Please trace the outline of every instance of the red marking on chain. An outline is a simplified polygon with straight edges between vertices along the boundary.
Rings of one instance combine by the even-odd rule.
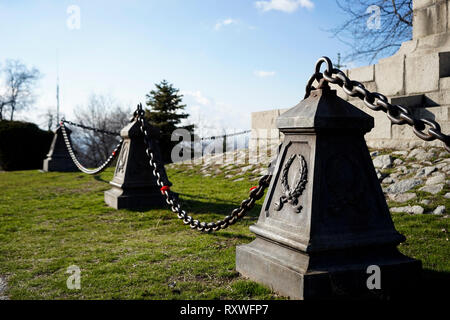
[[[170,191],[170,187],[168,186],[164,186],[160,188],[161,192],[164,193],[165,191],[169,192]]]
[[[112,153],[112,156],[115,156],[116,152],[114,150]]]
[[[250,191],[252,191],[258,187],[256,186],[254,186],[250,188]]]

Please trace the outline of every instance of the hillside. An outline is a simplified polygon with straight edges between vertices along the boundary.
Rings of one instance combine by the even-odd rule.
[[[250,242],[254,237],[247,228],[256,221],[261,207],[262,199],[244,220],[225,230],[212,234],[203,234],[185,227],[168,208],[148,211],[126,210],[114,210],[104,205],[103,192],[109,188],[108,182],[114,171],[110,168],[99,176],[93,177],[78,173],[44,173],[37,171],[0,172],[0,296],[4,299],[274,299],[281,298],[263,286],[241,278],[234,270],[235,249],[237,245]],[[424,276],[431,296],[437,288],[448,287],[450,276],[448,230],[449,185],[448,176],[450,165],[449,154],[435,148],[410,152],[372,151],[375,164],[389,203],[396,228],[408,238],[399,248],[406,255],[422,260],[425,271]],[[187,211],[197,218],[210,221],[222,218],[247,197],[249,189],[266,169],[261,165],[224,163],[215,165],[212,157],[206,157],[203,164],[173,164],[167,167],[167,172]],[[75,264],[81,268],[81,290],[70,290],[66,288],[67,268]],[[241,150],[236,153],[243,157],[247,151]],[[268,163],[267,159],[260,158],[260,163]]]

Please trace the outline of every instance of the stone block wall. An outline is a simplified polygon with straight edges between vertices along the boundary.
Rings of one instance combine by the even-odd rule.
[[[414,0],[413,39],[402,44],[401,48],[393,56],[380,60],[377,64],[352,69],[344,71],[349,78],[363,83],[368,90],[378,92],[387,96],[391,103],[408,106],[412,109],[415,116],[434,119],[441,124],[442,131],[446,134],[450,134],[450,0]],[[407,125],[400,126],[392,124],[383,111],[375,112],[366,107],[363,102],[356,98],[349,97],[339,87],[332,85],[332,89],[337,89],[340,97],[350,102],[375,118],[375,128],[365,136],[369,147],[382,148],[408,148],[416,146],[442,146],[441,141],[426,142],[416,137],[413,132],[412,128]],[[282,110],[274,110],[252,113],[252,133],[259,128],[273,128],[276,118]]]

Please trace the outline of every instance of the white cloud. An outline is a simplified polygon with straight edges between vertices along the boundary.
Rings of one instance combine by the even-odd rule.
[[[217,22],[214,28],[216,30],[218,30],[225,26],[233,25],[238,23],[237,20],[230,18],[222,20],[221,20]]]
[[[225,133],[224,131],[232,133],[237,131],[241,131],[250,127],[250,112],[246,113],[242,113],[242,107],[237,105],[230,105],[226,103],[215,101],[213,98],[207,97],[200,91],[194,90],[181,92],[184,96],[183,102],[187,105],[186,112],[190,115],[188,119],[184,120],[182,124],[195,124],[197,127],[197,134],[201,137]]]
[[[201,105],[208,105],[210,104],[210,100],[207,97],[203,96],[202,92],[200,91],[182,91],[181,94],[185,95],[183,96],[188,96],[193,97],[196,102],[197,103]]]
[[[274,71],[269,71],[257,70],[259,71],[254,71],[254,74],[259,77],[270,77],[275,75],[277,73]]]
[[[255,4],[256,7],[264,12],[272,10],[276,10],[291,13],[295,11],[300,7],[310,9],[314,8],[314,3],[310,0],[272,0],[268,1],[256,1]]]

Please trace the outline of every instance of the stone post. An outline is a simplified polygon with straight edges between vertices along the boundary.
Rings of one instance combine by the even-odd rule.
[[[395,230],[381,187],[378,181],[363,135],[373,128],[375,119],[337,96],[335,92],[326,87],[312,92],[309,97],[278,117],[277,126],[285,136],[270,185],[257,224],[250,227],[257,239],[247,245],[238,246],[236,253],[236,269],[244,276],[271,287],[274,291],[294,299],[307,299],[341,297],[370,297],[391,296],[399,292],[406,293],[420,273],[421,262],[402,255],[395,247],[406,239]],[[378,286],[375,279],[373,284],[368,271],[370,266],[380,267],[380,289],[373,289],[372,285]]]
[[[116,209],[139,209],[161,207],[165,206],[166,204],[155,178],[152,173],[148,158],[145,152],[146,148],[141,130],[139,122],[133,121],[121,130],[121,136],[124,140],[120,153],[118,157],[113,179],[110,182],[112,188],[105,192],[105,204]],[[157,140],[159,136],[159,130],[148,125],[148,130],[151,136],[156,138],[153,141],[154,149],[154,154],[161,162],[161,158]],[[165,181],[165,185],[171,185],[163,168],[161,179]]]
[[[64,138],[61,127],[59,125],[55,132],[50,149],[48,153],[46,158],[43,163],[43,171],[48,172],[54,171],[61,172],[73,172],[78,171],[78,169],[73,162],[70,156],[65,143]],[[70,141],[71,130],[66,128],[69,140]]]

